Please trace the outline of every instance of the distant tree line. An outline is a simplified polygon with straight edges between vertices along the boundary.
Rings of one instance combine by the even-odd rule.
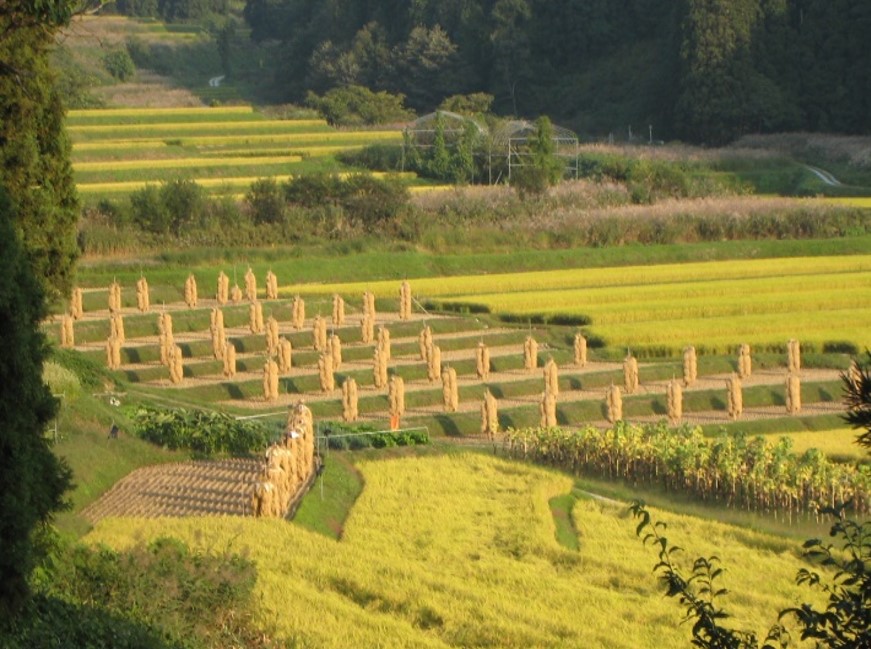
[[[215,14],[226,15],[229,9],[229,0],[115,0],[114,7],[110,4],[109,9],[113,9],[119,13],[124,15],[140,17],[158,17],[168,21],[196,20],[211,13]]]
[[[494,108],[502,114],[547,114],[579,131],[628,135],[629,126],[646,139],[652,124],[655,137],[719,144],[745,133],[803,129],[853,133],[871,132],[871,48],[867,47],[867,34],[871,32],[871,3],[863,0],[442,0],[362,2],[358,0],[246,0],[245,15],[256,41],[276,39],[282,43],[282,61],[275,78],[288,100],[302,100],[310,90],[320,94],[334,87],[355,86],[405,95],[409,107],[419,111],[431,110],[449,95],[487,91],[496,97]]]

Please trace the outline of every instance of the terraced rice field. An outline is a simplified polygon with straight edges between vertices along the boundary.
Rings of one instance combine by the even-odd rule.
[[[140,314],[132,304],[132,286],[123,290],[126,340],[122,350],[122,366],[117,373],[138,396],[164,404],[216,407],[238,414],[272,414],[280,421],[288,406],[303,398],[318,418],[337,419],[342,415],[341,384],[352,376],[359,386],[360,420],[385,428],[389,420],[387,389],[375,387],[373,368],[374,343],[362,343],[360,294],[346,292],[346,323],[329,327],[342,341],[342,362],[336,373],[336,390],[322,391],[317,370],[319,354],[313,347],[313,316],[332,312],[330,298],[311,296],[306,300],[307,319],[301,329],[292,327],[290,299],[262,300],[263,317],[275,316],[281,332],[293,345],[293,367],[281,376],[278,400],[266,401],[261,388],[266,345],[265,335],[250,332],[248,303],[228,304],[222,308],[228,338],[236,348],[238,373],[232,380],[222,377],[222,362],[213,357],[209,331],[210,309],[218,305],[214,299],[202,298],[194,310],[180,303],[180,286],[173,295],[168,288],[157,288],[152,303],[166,302],[149,313]],[[611,351],[592,351],[585,367],[573,364],[573,329],[551,330],[496,325],[468,317],[433,316],[418,308],[408,321],[398,320],[396,300],[383,298],[378,301],[376,327],[388,328],[391,338],[390,372],[403,377],[406,385],[406,415],[402,423],[429,425],[434,432],[476,434],[479,430],[479,410],[484,391],[489,389],[498,400],[501,427],[538,425],[539,403],[544,384],[541,368],[550,356],[559,366],[558,422],[564,426],[605,425],[604,393],[609,384],[623,384],[622,366]],[[684,395],[684,420],[690,424],[713,425],[727,423],[725,380],[734,369],[734,357],[700,356],[699,379]],[[744,381],[745,420],[785,417],[786,354],[771,353],[757,357],[757,370]],[[640,363],[641,388],[633,395],[624,395],[624,415],[632,421],[658,421],[664,417],[666,382],[681,373],[680,359]],[[105,363],[105,343],[109,330],[106,289],[93,288],[85,292],[85,317],[75,324],[75,348],[98,363]],[[809,368],[802,370],[802,416],[833,415],[842,411],[838,370]],[[453,367],[458,374],[459,406],[455,412],[446,412],[440,380],[430,381],[417,339],[424,324],[430,324],[444,364]],[[157,312],[165,310],[173,314],[175,340],[184,351],[184,380],[176,385],[170,384],[168,369],[159,363]],[[529,334],[540,340],[537,369],[524,369],[522,345]],[[475,352],[480,341],[487,345],[491,356],[489,377],[482,379],[476,373]],[[49,336],[58,337],[58,325],[46,324]],[[200,287],[212,285],[215,278],[199,277]]]
[[[307,647],[500,647],[504,648],[597,647],[636,649],[687,646],[691,629],[680,622],[684,610],[665,596],[652,570],[656,553],[635,536],[635,524],[622,504],[581,499],[568,512],[577,550],[558,544],[549,499],[572,491],[572,480],[564,475],[479,454],[466,453],[432,457],[372,461],[359,464],[366,485],[344,524],[341,541],[326,537],[285,521],[223,517],[170,519],[112,518],[102,519],[85,540],[121,549],[161,536],[172,536],[203,550],[242,552],[257,564],[256,599],[281,640]],[[765,635],[780,609],[815,597],[813,591],[796,585],[793,577],[803,564],[797,542],[722,523],[664,512],[654,512],[655,519],[667,522],[670,542],[685,548],[675,559],[687,571],[694,557],[717,554],[727,570],[718,584],[732,591],[719,602],[732,614],[728,625]]]
[[[491,312],[523,317],[588,316],[592,324],[585,330],[606,340],[609,345],[654,353],[677,353],[688,344],[711,353],[726,353],[743,341],[761,349],[780,349],[789,338],[799,338],[808,350],[825,351],[846,342],[860,349],[871,346],[871,302],[871,255],[727,261],[595,269],[584,269],[421,279],[414,282],[417,297],[486,306]],[[301,293],[358,292],[368,289],[383,297],[395,294],[395,281],[315,286],[291,286],[286,290]]]
[[[259,178],[271,176],[283,181],[293,175],[315,171],[350,172],[334,158],[338,152],[362,147],[375,142],[399,142],[402,136],[399,130],[339,131],[318,119],[276,120],[266,118],[248,106],[208,108],[172,108],[102,109],[69,111],[66,126],[73,143],[72,162],[79,193],[87,200],[126,195],[147,185],[175,179],[194,179],[211,193],[238,195]],[[404,174],[405,181],[413,183],[414,174]]]

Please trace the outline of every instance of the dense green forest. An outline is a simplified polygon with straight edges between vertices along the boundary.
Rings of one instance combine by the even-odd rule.
[[[494,109],[503,114],[532,115],[547,114],[583,133],[628,136],[630,126],[642,137],[673,138],[717,145],[749,132],[798,130],[871,133],[871,51],[866,42],[871,29],[871,4],[865,0],[545,0],[247,0],[244,13],[256,41],[280,41],[282,57],[274,80],[286,100],[301,101],[309,90],[320,93],[334,87],[354,85],[404,94],[409,107],[428,112],[450,95],[483,91],[495,95]]]

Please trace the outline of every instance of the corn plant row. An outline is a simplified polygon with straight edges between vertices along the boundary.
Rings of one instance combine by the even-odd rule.
[[[509,455],[561,468],[572,472],[659,486],[669,491],[687,492],[704,501],[721,503],[729,507],[774,515],[792,522],[800,515],[817,516],[820,507],[852,499],[858,515],[867,515],[871,509],[871,470],[866,466],[830,462],[817,448],[798,456],[792,452],[792,439],[785,437],[773,443],[760,436],[750,439],[742,434],[724,436],[713,441],[705,438],[700,428],[670,428],[664,424],[641,426],[619,422],[605,431],[590,427],[575,431],[552,428],[510,429],[506,432],[504,444]]]

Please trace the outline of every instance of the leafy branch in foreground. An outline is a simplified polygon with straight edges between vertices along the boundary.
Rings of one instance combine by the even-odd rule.
[[[841,547],[837,548],[818,539],[812,539],[804,543],[804,557],[834,572],[829,583],[817,572],[804,568],[799,570],[796,579],[797,583],[819,588],[829,596],[825,610],[819,610],[810,604],[781,610],[778,620],[793,616],[801,627],[801,640],[816,640],[816,646],[822,648],[850,649],[871,648],[871,521],[857,522],[846,518],[844,512],[848,503],[821,510],[837,518],[830,531],[830,536],[842,539]],[[636,501],[629,507],[634,517],[639,520],[636,531],[646,545],[658,547],[659,560],[654,569],[665,586],[667,597],[677,597],[686,610],[685,621],[694,621],[692,629],[692,644],[703,649],[760,649],[756,633],[724,627],[722,622],[730,616],[716,602],[729,591],[717,585],[723,571],[717,555],[695,559],[689,578],[683,576],[674,559],[682,548],[670,544],[665,534],[666,524],[660,521],[653,522],[644,502]],[[770,629],[761,649],[785,649],[792,640],[787,629],[779,622]]]

